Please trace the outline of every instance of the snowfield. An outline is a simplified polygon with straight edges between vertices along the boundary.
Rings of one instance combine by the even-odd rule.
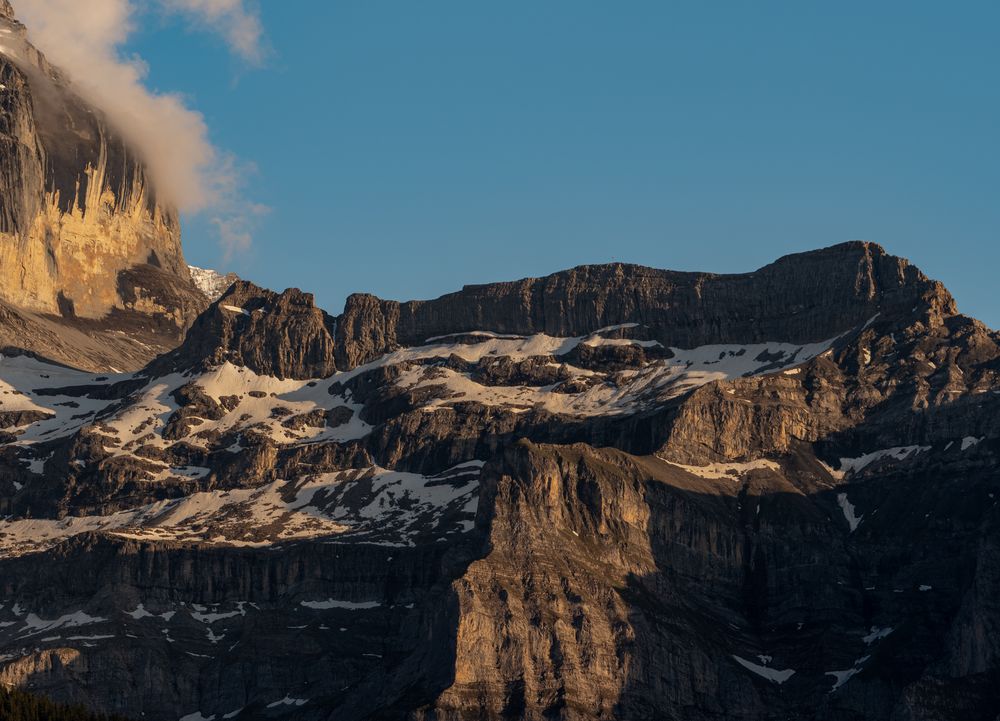
[[[364,540],[383,545],[415,545],[418,538],[471,531],[478,503],[478,478],[482,462],[463,463],[435,477],[389,471],[380,468],[324,474],[299,481],[276,481],[259,488],[196,493],[177,500],[163,501],[106,516],[70,517],[63,519],[0,520],[0,552],[10,556],[40,551],[81,533],[106,532],[125,538],[148,541],[179,542],[250,547],[317,538]]]

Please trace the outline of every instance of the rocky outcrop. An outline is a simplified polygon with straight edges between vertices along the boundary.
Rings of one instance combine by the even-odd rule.
[[[826,470],[805,456],[793,455],[772,469],[755,470],[740,481],[719,483],[657,460],[579,446],[546,447],[522,444],[508,449],[493,471],[484,475],[480,519],[488,536],[486,556],[472,563],[452,586],[460,606],[453,682],[418,718],[463,719],[474,708],[481,718],[568,719],[780,719],[796,708],[796,717],[822,719],[921,718],[992,718],[1000,700],[987,683],[998,644],[983,634],[997,619],[995,607],[980,594],[1000,559],[977,539],[992,537],[998,516],[976,502],[994,484],[974,470],[962,486],[966,498],[952,500],[948,513],[962,512],[963,522],[922,523],[946,496],[924,487],[919,476],[905,474],[866,481],[893,518],[847,535]],[[942,638],[949,637],[950,666],[939,662]],[[945,537],[962,540],[950,551],[940,547]],[[892,565],[903,558],[922,559],[914,566]],[[897,515],[902,504],[912,505],[905,518]],[[813,561],[822,547],[822,565]]]
[[[185,329],[192,316],[205,306],[205,298],[184,281],[152,266],[140,265],[119,273],[117,281],[124,308],[114,309],[101,319],[68,318],[31,310],[0,301],[0,354],[13,355],[26,353],[57,363],[98,373],[134,371],[141,368],[157,356],[174,348],[183,340]]]
[[[985,409],[994,406],[999,350],[996,335],[982,324],[961,316],[952,316],[930,326],[924,320],[893,317],[877,320],[824,355],[792,371],[733,380],[700,388],[680,404],[661,455],[683,463],[709,463],[720,459],[749,460],[788,452],[802,441],[847,454],[873,448],[935,444],[959,437],[992,437],[999,429]]]
[[[489,535],[486,558],[473,562],[453,588],[460,603],[453,682],[419,718],[460,719],[473,707],[489,718],[619,718],[616,712],[638,639],[629,621],[630,605],[624,596],[630,576],[651,574],[655,566],[646,530],[650,518],[637,466],[618,454],[597,452],[585,446],[543,448],[524,443],[504,451],[502,462],[484,477],[479,518]]]
[[[338,718],[363,719],[376,699],[388,707],[400,699],[432,698],[419,684],[422,677],[433,676],[447,650],[427,648],[426,638],[437,633],[435,617],[449,605],[446,578],[465,562],[462,550],[430,545],[411,549],[369,545],[342,547],[328,545],[300,546],[278,554],[266,549],[216,553],[170,544],[119,543],[83,536],[58,550],[28,585],[10,583],[10,574],[0,584],[0,595],[21,597],[22,607],[49,618],[66,605],[87,599],[69,636],[97,636],[121,633],[128,643],[93,645],[84,653],[65,646],[7,664],[0,672],[0,683],[31,688],[40,693],[107,710],[114,709],[130,718],[180,718],[200,713],[204,718],[236,713],[248,719],[267,718],[279,711],[317,720],[326,718],[331,708],[343,709]],[[103,690],[109,675],[128,691],[109,704]],[[21,568],[7,567],[19,577],[29,571],[27,558]],[[78,564],[81,553],[91,560],[85,568]]]
[[[227,362],[249,369],[256,373],[280,378],[307,379],[328,377],[336,371],[334,334],[335,320],[313,304],[313,296],[292,288],[280,294],[262,289],[246,281],[237,280],[195,323],[183,344],[175,351],[156,361],[152,368],[154,373],[169,368],[177,369],[206,368]]]

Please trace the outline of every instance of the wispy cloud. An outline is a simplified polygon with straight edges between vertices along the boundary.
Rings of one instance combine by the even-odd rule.
[[[224,220],[229,216],[254,217],[260,215],[245,209],[251,205],[240,196],[242,166],[212,143],[205,119],[178,93],[160,93],[146,86],[148,69],[142,58],[123,56],[122,48],[137,27],[136,0],[15,0],[15,12],[28,28],[29,39],[71,78],[78,93],[105,112],[127,139],[144,154],[160,193],[186,213],[206,212]],[[259,17],[240,0],[157,0],[166,12],[179,13],[211,31],[221,34],[234,53],[248,62],[261,62],[263,33]],[[241,231],[244,238],[232,248],[250,246],[250,225]]]
[[[204,26],[223,37],[234,52],[248,62],[259,63],[263,60],[263,28],[258,14],[246,6],[242,0],[159,0],[166,11],[187,16],[191,21]]]
[[[230,213],[213,217],[212,222],[218,232],[220,244],[223,251],[223,261],[228,264],[236,257],[243,255],[251,249],[253,241],[252,233],[262,218],[268,214],[271,209],[265,205],[254,203],[244,203],[237,209],[230,208]]]

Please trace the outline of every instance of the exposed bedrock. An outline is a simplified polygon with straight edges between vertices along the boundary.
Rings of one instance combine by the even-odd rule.
[[[207,549],[80,537],[46,554],[44,566],[36,566],[38,558],[5,562],[0,595],[25,610],[29,630],[50,622],[53,635],[96,638],[86,653],[57,645],[4,666],[0,680],[65,700],[139,717],[173,720],[204,709],[206,717],[245,709],[247,719],[268,711],[268,703],[288,698],[310,700],[297,718],[326,719],[329,707],[343,709],[338,718],[361,719],[406,699],[403,705],[429,699],[446,682],[435,675],[448,668],[450,615],[455,614],[447,584],[468,561],[470,550],[441,543],[402,549],[360,544],[295,544],[283,549]],[[109,634],[120,637],[120,643],[97,643],[96,639]],[[43,621],[71,617],[71,622]]]

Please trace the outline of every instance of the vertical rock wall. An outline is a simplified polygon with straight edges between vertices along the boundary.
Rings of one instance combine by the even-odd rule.
[[[65,79],[28,41],[25,28],[13,18],[9,2],[0,5],[0,299],[21,308],[69,317],[100,318],[115,309],[133,309],[136,301],[120,289],[119,273],[137,266],[149,266],[190,285],[190,276],[183,258],[177,213],[157,197],[144,163],[99,111],[89,106],[74,93]]]

